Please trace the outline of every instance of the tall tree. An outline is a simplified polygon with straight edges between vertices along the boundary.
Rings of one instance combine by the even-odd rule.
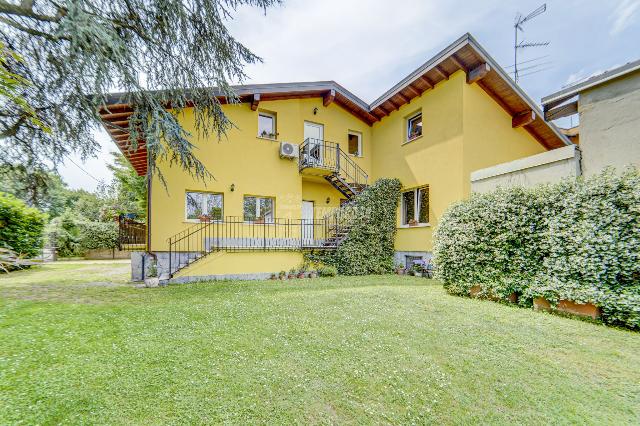
[[[161,160],[177,164],[200,180],[212,175],[194,154],[188,132],[179,125],[175,115],[187,107],[194,107],[197,132],[203,136],[223,134],[233,125],[222,111],[213,88],[232,102],[236,98],[228,81],[242,81],[245,77],[243,66],[261,60],[230,35],[224,25],[240,5],[249,5],[265,9],[281,0],[22,0],[18,3],[8,0],[0,0],[0,41],[23,59],[7,61],[7,71],[31,83],[24,87],[23,96],[34,111],[29,110],[10,98],[0,97],[0,148],[3,152],[0,162],[6,164],[28,163],[30,170],[44,168],[52,162],[56,164],[72,151],[87,157],[97,152],[99,144],[91,135],[99,122],[98,109],[105,104],[109,91],[122,90],[119,102],[133,105],[134,111],[129,123],[129,148],[136,149],[140,139],[146,141],[150,162],[149,173],[157,173],[156,163]],[[42,126],[32,121],[34,114],[43,120]]]
[[[142,176],[138,176],[136,172],[130,164],[120,152],[112,152],[113,164],[109,164],[108,167],[112,172],[114,176],[114,180],[117,187],[118,198],[121,200],[120,204],[125,205],[124,200],[129,201],[128,206],[130,210],[124,213],[136,213],[140,217],[146,217],[147,197],[147,188],[146,179]]]

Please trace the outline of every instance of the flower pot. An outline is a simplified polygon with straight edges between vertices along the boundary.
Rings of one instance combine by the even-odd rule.
[[[150,288],[154,288],[159,286],[159,278],[157,277],[149,277],[144,280],[145,286],[145,287]]]
[[[297,278],[301,279],[304,278],[306,277],[304,276],[306,276],[304,272],[301,272],[297,274]]]
[[[550,311],[552,310],[550,302],[544,298],[540,297],[538,298],[534,298],[533,300],[533,304],[534,310],[539,311]]]
[[[288,279],[295,279],[296,277],[297,276],[293,274],[289,274],[288,277]]]
[[[579,316],[586,317],[590,317],[593,319],[597,319],[601,317],[601,309],[593,304],[589,303],[584,304],[578,303],[568,300],[562,300],[559,301],[557,308],[558,311],[568,313]]]
[[[275,280],[278,278],[274,275],[271,275],[270,280]]]
[[[398,268],[396,271],[397,274],[400,275],[405,275],[405,269],[403,268]]]
[[[414,272],[414,276],[417,277],[422,277],[423,274],[420,272]]]
[[[309,273],[309,278],[317,278],[318,276],[317,272],[314,271]]]
[[[519,297],[517,293],[513,292],[507,297],[507,301],[510,303],[516,304],[518,303],[518,299]]]
[[[470,297],[478,297],[482,290],[481,286],[477,285],[475,285],[470,288],[469,293]]]

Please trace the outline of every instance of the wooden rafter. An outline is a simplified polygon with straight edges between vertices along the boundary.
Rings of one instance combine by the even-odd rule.
[[[399,91],[396,95],[400,98],[401,98],[403,102],[408,103],[410,102],[410,99],[408,98],[400,92]]]
[[[443,68],[438,65],[433,68],[433,70],[434,72],[439,75],[445,80],[449,80],[449,76]]]
[[[553,108],[545,108],[544,114],[546,121],[551,121],[578,113],[578,100],[572,102],[565,105],[560,106]]]
[[[512,117],[512,128],[517,128],[521,127],[526,126],[534,122],[536,118],[536,113],[531,110],[526,110]]]
[[[486,63],[483,63],[478,66],[474,68],[467,73],[467,83],[472,84],[481,80],[488,74],[491,69],[490,65]]]
[[[414,96],[420,96],[421,94],[421,92],[411,84],[410,83],[407,87],[406,85],[406,90],[410,91]]]
[[[251,104],[251,109],[252,111],[256,111],[258,107],[260,100],[260,94],[253,94]]]
[[[427,77],[424,75],[422,75],[417,78],[424,83],[429,89],[432,89],[434,86],[433,82]]]
[[[334,101],[336,96],[336,92],[335,89],[330,89],[323,97],[323,105],[326,107],[330,105]]]
[[[452,54],[454,55],[451,55],[450,59],[455,65],[466,73],[467,72],[467,68],[466,67],[462,62],[456,55],[457,54]]]

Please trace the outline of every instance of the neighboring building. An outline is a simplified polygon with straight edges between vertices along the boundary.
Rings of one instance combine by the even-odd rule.
[[[433,228],[448,205],[471,195],[470,174],[476,170],[572,144],[554,126],[546,122],[535,105],[468,33],[450,45],[369,105],[334,82],[294,83],[237,86],[235,90],[243,103],[227,105],[221,96],[224,112],[236,125],[224,140],[194,140],[198,156],[216,178],[206,183],[195,181],[183,170],[160,162],[167,188],[155,177],[149,186],[147,248],[157,259],[160,274],[184,281],[199,278],[258,278],[302,264],[302,251],[316,249],[331,250],[338,246],[350,227],[341,205],[380,177],[399,177],[404,188],[397,217],[396,262],[431,256]],[[102,112],[107,130],[141,176],[148,170],[144,143],[134,152],[127,150],[127,117],[132,113],[131,105],[122,105],[116,93]],[[194,130],[193,114],[187,109],[180,121],[187,130]]]
[[[542,99],[546,120],[550,121],[569,116],[579,114],[579,129],[572,133],[579,134],[580,149],[582,153],[582,173],[587,176],[597,173],[607,166],[613,166],[619,169],[631,164],[640,165],[640,59],[620,67],[615,68],[547,96]]]

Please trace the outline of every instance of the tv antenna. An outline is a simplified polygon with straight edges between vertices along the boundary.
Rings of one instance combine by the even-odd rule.
[[[543,42],[527,42],[523,39],[520,43],[518,39],[518,30],[524,33],[523,24],[540,15],[546,11],[546,2],[539,7],[524,17],[520,12],[516,16],[514,26],[514,33],[515,37],[514,46],[514,69],[513,73],[515,82],[518,82],[519,78],[518,65],[517,59],[519,50],[532,47],[541,47],[549,45],[549,41]]]

